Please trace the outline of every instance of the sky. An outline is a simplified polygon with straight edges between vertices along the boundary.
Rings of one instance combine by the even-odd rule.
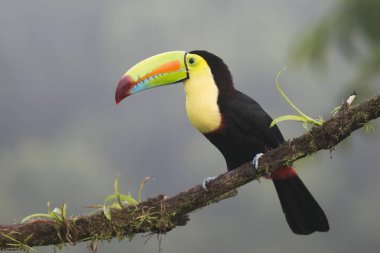
[[[107,1],[91,0],[70,1],[27,0],[13,1],[4,0],[0,5],[0,225],[13,223],[32,213],[46,212],[48,200],[54,207],[67,202],[69,214],[80,214],[92,212],[83,206],[103,203],[105,197],[113,192],[113,184],[118,174],[121,192],[137,194],[139,182],[148,176],[156,179],[146,184],[142,197],[153,197],[160,194],[173,195],[200,183],[203,178],[225,172],[225,163],[220,153],[190,125],[186,116],[183,86],[179,84],[146,91],[130,97],[116,107],[114,93],[118,80],[126,70],[142,59],[164,51],[205,49],[221,57],[229,67],[233,75],[236,88],[257,100],[272,117],[294,113],[276,90],[275,81],[278,72],[287,65],[287,70],[280,76],[280,85],[298,107],[312,117],[331,117],[330,111],[351,93],[345,87],[352,74],[349,64],[335,52],[331,52],[329,71],[317,72],[308,65],[297,67],[292,64],[291,56],[292,48],[311,26],[322,19],[338,1],[263,0],[243,1]],[[321,252],[374,252],[379,248],[380,206],[378,202],[379,184],[379,134],[358,130],[332,151],[321,151],[294,164],[298,173],[325,211],[330,223],[331,231],[307,236],[294,235],[288,228],[272,183],[267,180],[252,182],[240,188],[238,196],[192,213],[188,225],[176,229],[163,236],[161,247],[164,252]],[[159,246],[156,237],[149,239],[137,235],[131,242],[114,240],[100,243],[100,252],[157,252]],[[305,133],[301,123],[284,122],[279,126],[287,140]],[[86,243],[65,248],[60,252],[87,252]],[[38,252],[53,252],[53,247],[37,247]]]

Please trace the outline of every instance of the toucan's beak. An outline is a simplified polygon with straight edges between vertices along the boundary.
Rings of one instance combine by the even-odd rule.
[[[185,62],[186,52],[184,51],[173,51],[155,55],[140,62],[127,71],[120,80],[116,89],[115,96],[116,104],[119,104],[121,100],[132,94],[143,90],[160,86],[172,84],[183,81],[188,78],[187,66]]]

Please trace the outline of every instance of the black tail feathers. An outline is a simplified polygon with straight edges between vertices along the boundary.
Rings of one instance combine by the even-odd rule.
[[[298,234],[307,235],[317,231],[321,232],[325,232],[329,230],[329,226],[328,221],[324,212],[303,183],[297,175],[282,179],[274,179],[273,181],[280,200],[283,211],[285,214],[287,222],[294,233]]]

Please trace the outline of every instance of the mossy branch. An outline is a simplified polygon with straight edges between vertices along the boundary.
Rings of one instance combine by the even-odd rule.
[[[93,214],[67,218],[64,223],[51,220],[36,220],[23,224],[0,226],[0,250],[10,249],[27,250],[31,247],[47,245],[61,245],[66,243],[73,244],[83,241],[90,241],[94,242],[105,239],[129,237],[136,233],[165,233],[178,226],[185,225],[189,219],[188,214],[193,211],[225,198],[236,195],[236,188],[269,173],[282,165],[290,164],[297,160],[323,149],[331,149],[347,137],[354,131],[362,127],[371,120],[380,117],[380,94],[371,99],[356,106],[350,106],[347,102],[343,105],[338,113],[319,127],[314,127],[307,133],[290,141],[285,142],[281,146],[266,153],[261,157],[258,171],[254,170],[252,164],[248,163],[230,172],[222,174],[208,184],[208,192],[204,191],[200,185],[171,197],[161,195],[147,201],[121,209],[110,209],[111,220],[107,219],[103,211],[98,211]]]

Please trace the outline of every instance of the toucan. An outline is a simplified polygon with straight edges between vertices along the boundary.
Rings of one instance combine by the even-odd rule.
[[[118,83],[115,94],[116,105],[120,103],[123,99],[130,95],[150,88],[182,82],[186,95],[186,111],[191,124],[197,129],[221,152],[225,159],[229,172],[247,162],[252,162],[256,155],[277,147],[285,141],[277,125],[270,128],[272,119],[254,99],[235,89],[232,77],[228,67],[221,58],[209,52],[201,50],[189,51],[173,51],[159,54],[146,59],[136,64],[123,75]],[[297,175],[292,166],[283,166],[271,173],[270,178],[273,182],[279,198],[281,206],[289,226],[295,234],[307,235],[317,231],[324,232],[329,231],[329,225],[325,213]]]

